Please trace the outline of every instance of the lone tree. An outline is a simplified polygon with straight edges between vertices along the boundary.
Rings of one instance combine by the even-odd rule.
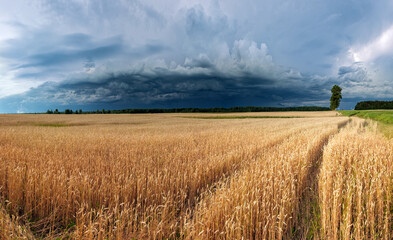
[[[333,110],[337,109],[339,107],[341,99],[342,99],[341,90],[342,90],[338,85],[334,85],[331,90],[332,94],[331,98],[330,99],[330,109]]]

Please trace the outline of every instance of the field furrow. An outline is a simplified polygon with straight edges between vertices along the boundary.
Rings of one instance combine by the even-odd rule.
[[[335,120],[315,128],[306,129],[302,132],[287,139],[281,144],[273,147],[264,152],[259,158],[244,171],[231,179],[213,194],[208,196],[199,203],[194,217],[188,227],[190,239],[274,239],[289,238],[293,237],[296,217],[298,213],[302,196],[308,185],[308,176],[312,170],[316,160],[320,156],[323,146],[329,137],[336,132],[343,123]]]

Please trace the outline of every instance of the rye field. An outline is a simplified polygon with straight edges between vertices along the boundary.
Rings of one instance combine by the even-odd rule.
[[[285,112],[280,113],[176,114],[104,115],[48,115],[44,114],[0,115],[0,239],[393,239],[393,141],[379,132],[377,123],[370,120],[344,116],[336,112]]]

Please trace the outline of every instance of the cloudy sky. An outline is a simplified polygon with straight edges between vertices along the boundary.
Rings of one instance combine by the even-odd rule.
[[[342,108],[352,109],[358,100],[393,100],[393,2],[389,0],[372,1],[358,0],[227,0],[223,1],[205,0],[48,0],[0,0],[0,112],[39,112],[57,108],[61,110],[65,108],[91,110],[97,109],[255,106],[299,106],[304,105],[329,106],[330,90],[335,83],[343,88]]]

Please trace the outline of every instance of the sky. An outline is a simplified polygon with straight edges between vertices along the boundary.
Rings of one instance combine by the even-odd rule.
[[[393,1],[389,0],[261,0],[192,0],[35,0],[0,0],[0,113],[44,112],[48,109],[77,109],[90,110],[103,109],[256,106],[329,106],[330,90],[337,83],[342,89],[341,109],[352,109],[359,100],[393,100]]]

